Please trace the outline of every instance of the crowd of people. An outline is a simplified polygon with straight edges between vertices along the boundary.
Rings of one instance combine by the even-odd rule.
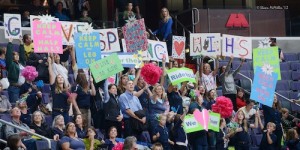
[[[227,66],[219,66],[219,59],[225,59],[218,56],[212,65],[211,58],[203,56],[200,63],[200,68],[196,75],[196,83],[184,82],[174,86],[170,81],[166,73],[166,69],[185,67],[185,60],[180,61],[171,57],[168,64],[163,57],[162,62],[151,61],[143,63],[161,67],[162,73],[159,82],[154,85],[149,85],[141,75],[141,69],[129,68],[115,75],[117,84],[110,83],[107,79],[96,84],[88,69],[77,69],[74,46],[63,46],[64,54],[33,53],[33,42],[30,35],[25,34],[20,41],[19,50],[15,52],[10,38],[6,48],[0,48],[0,57],[1,79],[6,78],[9,83],[9,88],[1,82],[0,91],[7,90],[9,96],[1,95],[0,100],[0,114],[10,114],[12,124],[58,142],[58,148],[65,150],[74,149],[80,150],[84,149],[95,150],[101,147],[111,150],[120,147],[125,150],[139,149],[141,145],[137,141],[143,142],[144,146],[157,150],[185,150],[190,149],[195,150],[228,149],[231,145],[237,150],[248,150],[251,146],[251,141],[249,133],[253,130],[260,130],[263,136],[259,148],[263,150],[267,149],[274,150],[280,149],[284,146],[290,149],[300,149],[298,133],[300,132],[299,119],[291,115],[288,109],[282,107],[275,94],[272,107],[261,105],[248,98],[242,88],[237,89],[235,85],[235,77],[246,60],[242,59],[238,68],[232,68],[233,57],[230,57]],[[230,99],[233,106],[232,116],[225,118],[221,118],[219,132],[202,130],[190,133],[186,133],[183,126],[185,116],[197,110],[201,111],[205,109],[212,110],[212,106],[216,101],[218,96],[224,96]],[[41,139],[21,130],[7,125],[2,127],[3,139],[8,140],[6,150],[23,149],[36,150],[36,141]],[[161,12],[161,19],[158,29],[153,32],[160,40],[167,43],[169,57],[171,55],[172,26],[173,22],[167,9],[163,8]],[[118,7],[117,12],[123,12],[121,18],[125,20],[133,16],[141,18],[137,2],[126,3],[127,9]],[[68,4],[64,1],[56,1],[56,10],[50,11],[60,20],[68,22],[71,18],[66,10]],[[80,6],[83,16],[82,21],[93,22],[87,15],[89,10],[88,1],[84,1]],[[46,122],[46,116],[51,116],[53,123]],[[217,89],[221,89],[224,95],[217,95]],[[283,62],[284,58],[281,50],[279,50],[280,58]],[[34,0],[36,6],[40,6],[39,0]],[[39,11],[44,13],[44,9],[32,9],[35,11]],[[23,14],[35,14],[29,10]],[[50,98],[49,102],[45,103],[46,97]],[[126,6],[122,3],[116,3],[120,6]],[[116,18],[120,19],[120,15],[116,13]],[[45,90],[48,84],[50,91]],[[104,136],[100,137],[101,132]],[[70,77],[70,73],[74,78]]]

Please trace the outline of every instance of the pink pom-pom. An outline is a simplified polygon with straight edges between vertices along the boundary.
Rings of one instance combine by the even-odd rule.
[[[123,143],[117,143],[117,145],[116,145],[111,149],[114,150],[123,150]]]
[[[146,82],[151,85],[155,85],[159,80],[162,73],[162,71],[159,67],[154,65],[154,64],[151,63],[149,64],[144,65],[141,69],[141,75]]]
[[[231,116],[232,114],[233,108],[232,101],[228,98],[224,96],[221,96],[216,99],[216,103],[212,105],[212,111],[216,113],[219,113],[220,114],[222,118],[227,118]]]
[[[31,66],[26,66],[22,71],[22,77],[23,75],[25,79],[30,81],[34,81],[37,76],[38,76],[38,72],[37,72],[35,67]]]

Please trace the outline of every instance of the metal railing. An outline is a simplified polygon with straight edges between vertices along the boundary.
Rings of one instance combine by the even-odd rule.
[[[20,130],[25,131],[25,132],[40,138],[47,141],[48,143],[48,148],[51,149],[51,140],[50,139],[43,136],[35,133],[29,130],[27,130],[18,126],[15,125],[11,123],[4,120],[0,119],[0,122],[6,125],[11,126],[15,128]]]
[[[6,143],[8,142],[2,139],[0,139],[0,143],[8,144]]]

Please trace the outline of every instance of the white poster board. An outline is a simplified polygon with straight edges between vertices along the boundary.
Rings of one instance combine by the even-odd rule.
[[[212,56],[214,57],[218,55],[221,55],[221,37],[220,33],[191,33],[190,36],[190,56],[197,56],[201,55],[208,56]]]

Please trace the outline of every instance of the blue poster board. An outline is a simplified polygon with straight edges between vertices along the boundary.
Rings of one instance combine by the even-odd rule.
[[[274,98],[275,89],[277,81],[278,75],[276,72],[265,70],[263,70],[263,67],[256,67],[255,69],[254,80],[252,85],[250,99],[254,100],[262,104],[272,107],[273,102]]]
[[[89,68],[89,64],[101,59],[100,40],[100,34],[96,32],[94,32],[90,34],[75,33],[74,38],[75,42],[75,46],[77,62],[78,68]]]

